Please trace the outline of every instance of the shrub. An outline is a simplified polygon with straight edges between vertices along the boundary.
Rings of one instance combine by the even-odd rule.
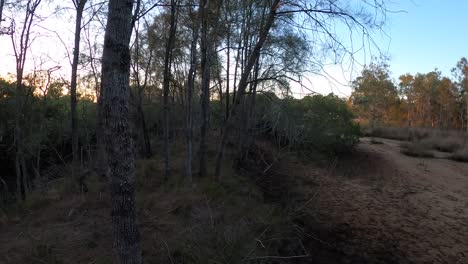
[[[344,100],[332,94],[326,96],[318,95],[305,97],[301,99],[286,98],[281,100],[279,99],[274,100],[269,107],[258,107],[262,111],[257,115],[263,117],[263,125],[268,127],[267,131],[272,135],[280,142],[284,142],[295,149],[302,152],[318,152],[330,155],[334,155],[350,151],[354,145],[358,142],[360,134],[360,128],[358,124],[353,121],[354,116]]]
[[[428,145],[423,142],[419,141],[417,142],[413,142],[406,145],[406,148],[403,148],[401,151],[403,154],[414,157],[424,157],[429,158],[434,157],[434,155],[431,151],[430,149],[431,149],[429,145]]]
[[[468,144],[464,144],[466,145],[460,149],[453,154],[450,158],[454,160],[464,162],[468,162]]]

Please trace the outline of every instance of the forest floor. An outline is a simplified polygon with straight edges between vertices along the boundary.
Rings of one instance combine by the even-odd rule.
[[[353,263],[435,263],[468,264],[468,163],[460,163],[442,158],[413,158],[400,153],[401,141],[378,139],[382,144],[373,144],[369,138],[363,138],[352,154],[334,161],[327,167],[316,165],[291,153],[275,154],[271,144],[260,141],[250,164],[244,164],[240,171],[232,171],[232,161],[226,159],[225,181],[222,185],[214,184],[210,178],[196,179],[197,184],[190,190],[177,180],[161,184],[162,166],[161,156],[138,162],[137,202],[145,263],[307,263],[324,264]],[[0,263],[84,263],[105,264],[116,263],[112,249],[112,238],[109,194],[106,180],[90,177],[88,184],[90,190],[86,195],[78,196],[65,176],[45,191],[33,193],[25,203],[0,211]],[[184,156],[183,146],[177,146],[174,164],[183,164]],[[209,158],[214,160],[216,145],[210,143]],[[183,165],[174,167],[174,175],[183,175]],[[232,158],[234,147],[227,156]]]
[[[468,163],[461,163],[445,159],[444,154],[438,153],[433,159],[409,157],[401,153],[400,141],[384,139],[378,139],[379,145],[369,138],[363,138],[352,155],[336,162],[324,173],[304,164],[303,171],[295,170],[297,186],[302,186],[301,193],[309,193],[311,198],[306,199],[307,209],[315,216],[310,221],[315,233],[321,242],[344,253],[348,263],[468,263]]]

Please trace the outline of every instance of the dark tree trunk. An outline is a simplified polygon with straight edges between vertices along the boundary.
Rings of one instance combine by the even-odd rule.
[[[200,47],[201,51],[201,71],[202,75],[201,92],[201,119],[202,117],[200,135],[199,157],[200,161],[199,168],[199,172],[200,176],[206,176],[206,135],[209,123],[209,111],[210,89],[209,85],[210,83],[210,62],[208,32],[208,0],[200,0],[200,10],[201,32],[201,43]]]
[[[5,0],[0,0],[0,26],[3,19],[3,15],[2,17],[3,12],[3,8],[4,6]]]
[[[225,0],[226,6],[226,21],[228,24],[227,46],[227,52],[226,73],[226,90],[225,95],[226,93],[225,117],[225,121],[228,119],[229,115],[230,95],[230,47],[231,43],[230,39],[231,35],[231,25],[229,20],[230,18],[228,14],[229,14],[229,0]]]
[[[236,98],[233,103],[231,110],[230,116],[225,125],[224,124],[223,135],[218,150],[217,158],[216,159],[215,176],[218,181],[222,180],[221,179],[221,165],[227,140],[230,132],[238,121],[238,117],[237,108],[243,101],[248,83],[248,79],[251,71],[259,57],[261,49],[266,39],[273,24],[275,17],[276,13],[276,9],[280,1],[281,0],[275,0],[272,4],[266,21],[264,25],[260,30],[257,43],[252,51],[249,56],[245,69],[242,73],[241,78],[239,82],[237,94]]]
[[[170,112],[169,101],[169,89],[171,69],[172,53],[174,46],[176,31],[176,0],[171,0],[171,13],[170,30],[168,39],[166,44],[165,57],[164,67],[163,88],[163,98],[164,132],[164,163],[165,167],[164,174],[165,179],[168,179],[170,173],[169,152],[169,131],[170,133],[169,124],[169,116]]]
[[[16,65],[16,83],[15,106],[15,128],[14,132],[15,144],[15,165],[17,180],[17,196],[18,200],[21,198],[25,199],[28,192],[28,177],[25,156],[26,152],[24,139],[24,107],[25,103],[24,101],[27,94],[23,85],[22,82],[26,59],[30,43],[30,35],[36,10],[40,4],[42,0],[29,0],[26,5],[26,9],[19,41],[15,41],[15,36],[11,33],[11,38],[14,50]],[[21,193],[21,189],[23,189],[23,193]]]
[[[191,58],[187,84],[186,114],[186,145],[187,143],[186,152],[186,165],[185,163],[186,170],[186,175],[188,183],[191,187],[193,181],[192,177],[193,173],[192,171],[193,149],[193,114],[192,110],[193,102],[193,95],[195,79],[196,74],[197,52],[197,45],[199,33],[199,20],[194,23],[192,34],[191,50],[190,53]]]
[[[72,67],[70,87],[71,124],[72,149],[73,165],[73,171],[74,173],[79,161],[78,144],[78,130],[77,109],[77,72],[78,68],[80,47],[81,25],[82,17],[84,8],[87,0],[75,0],[74,3],[76,10],[75,32],[74,35],[74,45]]]
[[[137,224],[135,197],[135,169],[134,146],[131,134],[129,118],[130,100],[129,82],[130,68],[130,55],[129,44],[132,31],[132,0],[109,0],[109,11],[104,40],[104,45],[102,61],[102,110],[104,143],[110,172],[110,184],[112,204],[112,217],[114,246],[122,264],[142,264],[140,237]]]

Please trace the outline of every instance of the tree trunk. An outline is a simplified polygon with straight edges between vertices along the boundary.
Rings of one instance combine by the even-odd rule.
[[[246,67],[241,76],[239,83],[238,90],[238,94],[232,106],[231,111],[230,117],[227,121],[224,127],[222,139],[218,149],[218,152],[216,160],[215,176],[218,181],[222,180],[221,179],[221,164],[223,157],[225,148],[230,131],[234,128],[234,126],[237,122],[237,108],[244,98],[246,89],[248,84],[248,78],[252,69],[259,57],[261,49],[266,39],[273,24],[275,17],[276,13],[276,9],[280,1],[281,0],[275,0],[272,4],[269,13],[268,17],[264,25],[260,30],[258,41],[255,46],[253,50],[250,54]]]
[[[132,31],[132,14],[133,0],[109,0],[109,11],[104,39],[104,45],[102,61],[102,76],[101,83],[103,91],[102,99],[103,134],[110,172],[110,184],[112,204],[112,217],[114,244],[121,264],[142,264],[140,237],[137,224],[135,197],[135,167],[134,146],[131,134],[129,118],[130,100],[129,84],[130,66],[130,55],[129,44]]]
[[[169,154],[169,114],[170,110],[169,103],[169,90],[171,67],[172,55],[172,51],[174,47],[175,36],[176,32],[176,0],[171,0],[171,13],[170,30],[168,39],[166,44],[165,57],[164,67],[163,88],[163,108],[164,130],[164,167],[165,165],[164,175],[165,179],[168,179],[170,173]]]
[[[5,0],[0,0],[0,26],[3,19],[3,15],[2,17],[3,12],[3,8],[4,6]]]
[[[193,115],[192,111],[193,101],[193,95],[195,79],[196,72],[197,54],[197,46],[199,31],[199,20],[194,23],[192,35],[191,49],[190,53],[191,58],[187,84],[186,115],[186,145],[187,143],[186,152],[186,162],[185,166],[186,170],[186,175],[188,183],[191,187],[193,181],[192,177],[193,173],[192,171],[193,149]]]
[[[74,2],[76,10],[75,32],[74,35],[74,45],[72,67],[70,87],[71,124],[72,150],[73,163],[72,174],[74,174],[79,160],[78,153],[78,131],[77,109],[77,94],[76,96],[77,88],[77,74],[79,59],[80,46],[81,24],[84,7],[87,1],[88,0],[76,0]]]
[[[468,95],[465,96],[466,100],[466,123],[467,121],[466,127],[466,131],[468,134]]]
[[[207,13],[208,9],[208,0],[200,0],[200,20],[202,24],[201,27],[201,71],[202,75],[201,92],[201,119],[202,117],[200,135],[199,158],[200,163],[199,166],[199,176],[206,176],[206,135],[208,127],[209,117],[209,111],[210,89],[209,85],[210,83],[210,62],[208,32],[208,17]]]
[[[229,116],[230,92],[230,48],[231,42],[230,44],[231,30],[231,26],[230,21],[228,21],[230,18],[227,11],[226,12],[226,20],[228,24],[227,46],[227,52],[226,73],[226,90],[225,95],[226,93],[225,117],[225,121],[227,120]],[[229,10],[229,0],[226,0],[226,6],[227,4],[226,10]]]

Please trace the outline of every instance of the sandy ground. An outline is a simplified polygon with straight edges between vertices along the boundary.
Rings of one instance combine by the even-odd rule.
[[[341,259],[346,263],[468,263],[468,163],[460,163],[440,158],[433,159],[409,157],[400,153],[400,141],[379,139],[384,144],[371,144],[369,138],[363,138],[356,151],[351,157],[338,161],[329,168],[326,174],[310,169],[302,180],[303,192],[309,190],[311,199],[306,199],[307,209],[316,215],[311,226],[321,226],[315,231],[322,244],[328,244],[347,256]]]

